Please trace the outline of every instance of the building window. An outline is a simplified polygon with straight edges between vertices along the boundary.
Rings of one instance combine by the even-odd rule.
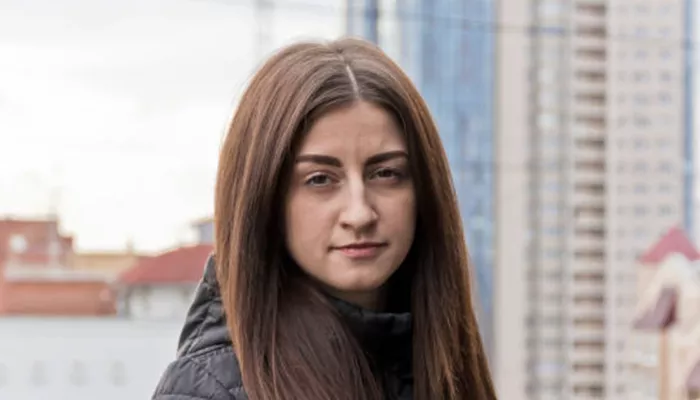
[[[552,129],[557,127],[559,123],[559,119],[555,114],[549,113],[543,113],[538,116],[538,126],[542,129]]]
[[[648,105],[649,101],[649,99],[647,95],[640,93],[639,93],[635,95],[635,104],[641,106],[643,106]]]
[[[647,82],[650,80],[650,76],[648,72],[644,71],[635,71],[633,74],[633,78],[634,82],[639,83]]]
[[[637,114],[634,118],[634,124],[635,126],[641,128],[648,127],[652,124],[649,117],[645,115]]]
[[[636,13],[640,15],[647,15],[649,11],[649,9],[647,5],[645,4],[638,4],[636,7]]]
[[[19,234],[12,234],[9,239],[9,246],[11,252],[17,254],[21,254],[26,251],[28,247],[28,243],[26,239],[23,235]]]
[[[672,98],[669,92],[663,92],[659,93],[659,103],[666,105],[670,104],[672,100]]]
[[[555,70],[551,68],[542,68],[538,69],[538,82],[540,83],[549,84],[555,82],[556,78],[556,70]]]
[[[647,28],[643,26],[640,26],[635,29],[635,35],[638,37],[647,37],[648,35],[648,30]]]
[[[550,18],[554,17],[558,17],[562,15],[565,9],[564,7],[565,5],[558,1],[553,1],[544,1],[539,4],[538,9],[540,16]]]
[[[543,252],[545,258],[548,259],[553,260],[557,260],[561,258],[561,251],[558,249],[545,249]]]
[[[84,386],[87,382],[87,375],[86,377],[87,372],[85,366],[82,362],[78,361],[73,361],[69,373],[69,379],[72,384],[76,386]]]
[[[639,194],[643,194],[647,193],[647,189],[646,185],[642,184],[636,184],[634,187],[634,193]]]
[[[561,188],[560,184],[558,182],[552,181],[553,182],[548,182],[544,184],[545,191],[547,192],[556,193],[560,192]]]
[[[636,138],[634,141],[634,148],[640,150],[638,149],[643,149],[647,147],[646,145],[646,141],[642,138]]]
[[[559,214],[559,208],[557,204],[544,204],[542,208],[544,214],[549,215],[555,216]]]
[[[545,108],[552,108],[558,106],[558,97],[554,91],[548,90],[541,90],[538,97],[539,99],[539,103],[540,107]]]
[[[634,171],[638,173],[642,173],[647,171],[647,165],[645,162],[641,161],[634,163]]]
[[[673,170],[673,166],[668,162],[661,162],[659,165],[659,171],[663,173],[671,173]]]
[[[35,361],[32,366],[31,371],[31,382],[33,386],[44,386],[47,382],[48,378],[46,368],[44,364],[38,361]]]
[[[119,361],[113,361],[110,366],[109,374],[111,382],[116,386],[122,386],[126,384],[126,369],[124,366],[123,362]]]
[[[640,60],[646,60],[648,56],[648,53],[646,49],[638,49],[635,53],[635,59]]]
[[[659,29],[659,33],[661,37],[667,38],[671,36],[672,30],[672,28],[667,26]]]
[[[665,137],[663,138],[659,138],[657,141],[657,147],[660,149],[667,149],[671,147],[671,140]]]

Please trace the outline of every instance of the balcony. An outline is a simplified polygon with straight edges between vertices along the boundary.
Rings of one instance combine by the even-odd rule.
[[[574,152],[574,158],[575,162],[594,163],[604,163],[605,159],[605,151],[596,149],[584,148],[576,148]]]
[[[590,369],[581,370],[572,372],[570,376],[569,381],[574,387],[589,386],[598,386],[603,384],[605,376],[602,367],[600,370]]]
[[[606,106],[604,102],[582,101],[576,99],[575,103],[572,108],[574,109],[577,114],[579,113],[583,115],[594,115],[596,116],[605,115],[606,111]]]
[[[575,205],[590,206],[604,206],[605,202],[605,196],[603,191],[598,192],[590,191],[580,191],[575,194],[573,201],[574,201]]]
[[[603,261],[594,261],[578,259],[575,259],[572,264],[572,272],[575,274],[590,274],[603,273],[605,269]]]
[[[585,215],[575,217],[574,224],[575,228],[588,229],[593,229],[600,230],[604,229],[605,225],[605,221],[603,217],[597,216]],[[597,250],[602,249],[599,247],[589,250]]]
[[[574,47],[573,55],[577,67],[583,66],[582,62],[590,62],[590,65],[594,66],[597,72],[605,72],[607,65],[606,66],[607,53],[606,46],[607,44],[605,36],[585,35],[578,35],[578,33],[573,41]]]
[[[588,318],[593,319],[603,319],[605,315],[605,305],[598,305],[590,303],[590,304],[577,304],[572,305],[570,311],[570,315],[574,318],[579,318],[584,319]]]
[[[574,182],[578,183],[593,184],[599,184],[605,182],[605,172],[600,170],[582,169],[577,169],[574,174]]]
[[[605,93],[606,89],[606,76],[604,72],[581,70],[575,73],[572,82],[572,89],[576,92],[583,92],[601,94]]]
[[[602,343],[605,338],[605,326],[603,320],[594,320],[586,318],[573,319],[572,337],[575,343]]]
[[[604,18],[606,14],[606,6],[609,2],[606,0],[575,0],[576,10],[576,15],[589,15],[601,18]]]
[[[572,295],[577,296],[585,295],[583,296],[594,295],[600,295],[604,293],[605,287],[603,282],[597,283],[582,281],[584,282],[575,281],[572,287]]]
[[[602,341],[589,342],[587,341],[578,341],[574,343],[573,349],[570,352],[568,357],[571,363],[600,363],[604,362],[605,358],[604,346]],[[583,344],[585,343],[599,343],[597,344]]]

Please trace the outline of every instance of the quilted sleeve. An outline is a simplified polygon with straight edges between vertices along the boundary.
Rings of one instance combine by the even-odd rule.
[[[172,362],[167,368],[163,374],[152,396],[152,400],[237,400],[214,375],[209,372],[204,365],[193,359],[188,357],[184,357]]]

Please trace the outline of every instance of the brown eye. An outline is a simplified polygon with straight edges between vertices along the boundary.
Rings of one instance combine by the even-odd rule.
[[[381,168],[373,173],[372,178],[376,178],[385,180],[386,179],[401,179],[403,176],[400,171],[390,168]]]
[[[305,185],[311,186],[314,187],[321,187],[326,186],[332,183],[331,179],[328,175],[324,174],[315,174],[309,178],[305,181]]]

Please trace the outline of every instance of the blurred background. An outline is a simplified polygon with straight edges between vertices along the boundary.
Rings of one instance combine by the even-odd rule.
[[[331,39],[350,34],[378,43],[411,77],[431,107],[449,157],[474,268],[475,306],[501,400],[592,399],[700,399],[700,255],[695,233],[698,192],[695,187],[696,23],[699,13],[691,0],[15,0],[0,0],[0,399],[18,400],[147,399],[175,351],[180,327],[212,244],[213,191],[218,149],[239,95],[260,61],[283,44],[302,39]]]

